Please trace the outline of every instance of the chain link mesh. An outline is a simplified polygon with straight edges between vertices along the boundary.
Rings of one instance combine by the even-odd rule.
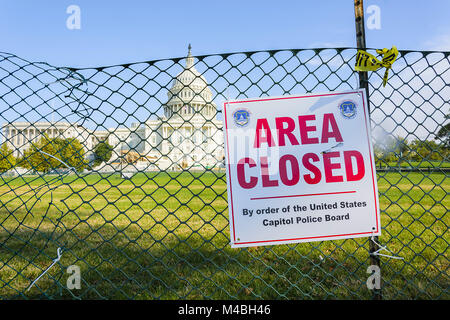
[[[352,48],[282,50],[221,54],[151,61],[93,68],[63,68],[29,61],[8,53],[0,53],[0,138],[0,298],[5,299],[292,299],[371,299],[373,294],[366,284],[370,262],[369,238],[235,249],[230,249],[226,185],[224,168],[221,105],[225,100],[315,92],[341,91],[357,88],[359,81],[354,70],[356,49]],[[371,120],[375,150],[383,230],[379,242],[404,260],[380,257],[382,294],[384,299],[449,299],[448,253],[449,127],[450,69],[449,52],[400,51],[386,87],[382,86],[383,70],[369,74]],[[71,264],[80,267],[80,289],[68,289]],[[61,251],[60,260],[56,259],[58,247]]]

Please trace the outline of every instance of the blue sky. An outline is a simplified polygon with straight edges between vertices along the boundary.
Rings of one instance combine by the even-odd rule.
[[[32,61],[43,61],[60,66],[89,67],[185,56],[188,43],[192,43],[194,55],[271,49],[356,46],[355,35],[353,0],[293,1],[237,1],[233,0],[221,1],[134,1],[74,0],[6,1],[2,0],[0,15],[0,51],[12,53]],[[432,0],[426,1],[386,0],[365,0],[365,9],[374,4],[380,8],[381,30],[366,30],[367,46],[377,48],[396,46],[400,49],[431,50],[450,50],[450,1]],[[81,30],[69,30],[66,26],[66,21],[69,16],[66,12],[67,7],[74,4],[81,8]]]

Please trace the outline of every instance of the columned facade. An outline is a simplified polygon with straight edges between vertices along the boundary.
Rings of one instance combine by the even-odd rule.
[[[92,132],[76,124],[72,124],[61,122],[54,123],[46,122],[37,122],[33,123],[27,122],[14,122],[9,124],[3,125],[2,131],[8,147],[12,149],[15,157],[20,157],[30,147],[32,143],[37,143],[45,134],[50,138],[60,138],[65,139],[74,138],[79,140],[84,147],[86,154],[90,151],[97,142],[96,136],[92,134]]]

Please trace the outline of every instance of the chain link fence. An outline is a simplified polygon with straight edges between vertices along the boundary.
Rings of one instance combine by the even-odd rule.
[[[352,48],[278,50],[211,55],[193,57],[189,49],[188,57],[92,68],[62,68],[39,62],[30,62],[9,53],[0,53],[0,266],[0,298],[8,299],[372,299],[374,292],[366,285],[370,274],[369,238],[235,249],[230,249],[221,106],[225,100],[315,92],[341,91],[358,88],[359,80],[354,68],[357,49]],[[384,299],[449,299],[448,216],[449,201],[449,127],[450,69],[449,52],[400,51],[386,86],[382,86],[383,71],[369,73],[370,109],[381,206],[382,235],[378,240],[392,257],[380,256],[381,293]]]

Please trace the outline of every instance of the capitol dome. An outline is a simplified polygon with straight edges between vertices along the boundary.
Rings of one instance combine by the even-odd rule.
[[[212,100],[213,95],[205,79],[196,69],[194,65],[194,58],[191,54],[191,46],[189,45],[188,50],[188,54],[186,58],[186,64],[183,71],[179,73],[173,81],[172,86],[167,94],[168,94],[168,101],[164,107],[164,113],[167,118],[177,116],[190,118],[195,115],[200,115],[210,119],[216,115],[216,107]]]

